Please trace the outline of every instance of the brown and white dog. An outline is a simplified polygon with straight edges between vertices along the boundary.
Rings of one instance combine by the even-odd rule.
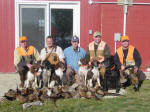
[[[35,65],[31,66],[30,70],[28,71],[26,75],[26,78],[24,86],[26,88],[32,87],[35,88],[39,87],[37,85],[37,77],[41,74],[42,70],[40,65],[36,64],[38,65]]]
[[[63,79],[64,73],[66,69],[66,67],[64,63],[60,61],[57,65],[56,63],[55,70],[55,74],[60,77],[61,81]]]
[[[86,82],[87,78],[87,74],[89,70],[88,69],[88,63],[86,59],[84,58],[82,59],[80,59],[78,63],[79,67],[78,74],[78,84],[83,85],[85,85],[86,87],[87,83]]]
[[[99,62],[97,60],[93,60],[91,63],[91,67],[87,74],[87,83],[89,87],[93,87],[94,83],[93,85],[93,82],[97,82],[100,87],[101,87],[100,80],[100,75],[99,66]]]

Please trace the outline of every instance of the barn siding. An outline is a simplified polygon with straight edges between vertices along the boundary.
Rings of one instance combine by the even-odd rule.
[[[15,30],[14,21],[15,21],[14,18],[15,18],[14,11],[14,0],[0,0],[0,40],[1,38],[0,43],[0,49],[1,53],[0,62],[0,72],[14,72],[13,61],[13,52],[15,44],[15,32],[14,28]]]

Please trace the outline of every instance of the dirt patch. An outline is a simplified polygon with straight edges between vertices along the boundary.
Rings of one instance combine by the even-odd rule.
[[[20,79],[18,74],[16,73],[4,74],[6,73],[2,74],[1,72],[0,77],[0,96],[1,98],[4,94],[5,93],[10,89],[15,89],[18,87],[16,86],[20,84]]]

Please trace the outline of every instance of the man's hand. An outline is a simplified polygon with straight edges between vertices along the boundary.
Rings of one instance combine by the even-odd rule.
[[[31,64],[26,64],[26,65],[29,69],[33,66]]]
[[[138,67],[136,66],[134,66],[134,73],[137,73],[138,71]]]
[[[67,65],[67,69],[71,69],[72,67],[69,65]]]
[[[125,70],[125,66],[123,65],[121,65],[121,71],[124,71]]]
[[[102,68],[104,66],[101,64],[99,64],[99,68]]]

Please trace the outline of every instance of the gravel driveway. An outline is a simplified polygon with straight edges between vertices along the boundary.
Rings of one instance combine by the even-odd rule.
[[[0,96],[1,98],[4,94],[5,93],[10,89],[16,89],[17,85],[21,84],[20,83],[20,79],[18,74],[16,73],[12,73],[8,74],[4,73],[0,73]]]

